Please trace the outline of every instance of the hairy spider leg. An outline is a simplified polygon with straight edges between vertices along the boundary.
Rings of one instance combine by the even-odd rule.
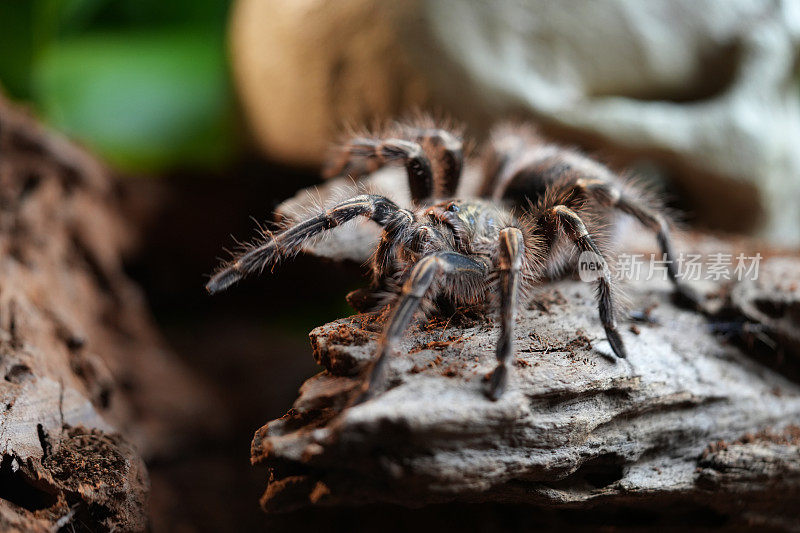
[[[422,147],[418,143],[399,139],[385,139],[357,138],[349,141],[341,147],[341,153],[339,157],[331,161],[324,171],[326,177],[338,176],[352,171],[353,168],[360,169],[359,165],[365,167],[368,173],[374,172],[390,162],[395,161],[402,161],[405,168],[412,200],[416,204],[432,196],[433,190],[433,176],[430,162]],[[354,173],[360,176],[363,172],[359,170]]]
[[[484,263],[465,255],[455,252],[438,252],[422,258],[414,265],[397,298],[393,310],[380,340],[378,350],[368,373],[368,377],[363,383],[360,395],[354,403],[358,404],[368,400],[379,390],[385,387],[386,364],[423,300],[432,298],[432,287],[435,281],[447,282],[439,278],[466,275],[485,276],[488,268]]]
[[[408,211],[400,208],[390,200],[380,195],[360,195],[340,203],[320,215],[304,220],[267,239],[262,243],[252,247],[237,257],[212,277],[205,287],[212,294],[226,289],[249,274],[262,272],[266,267],[275,263],[283,257],[290,257],[300,252],[303,244],[309,239],[323,232],[336,227],[358,216],[364,216],[383,226],[393,222],[399,224],[410,223],[414,216]]]
[[[433,163],[433,195],[438,198],[449,198],[454,196],[460,180],[463,168],[463,144],[460,138],[445,130],[436,128],[430,129],[410,127],[409,131],[415,136],[416,140],[429,155]]]
[[[347,302],[355,309],[360,312],[366,312],[375,309],[385,302],[379,293],[390,291],[386,286],[386,279],[397,273],[403,264],[396,259],[396,251],[405,246],[419,250],[420,233],[426,234],[427,227],[418,225],[416,217],[411,211],[400,210],[404,217],[397,216],[393,218],[384,225],[384,230],[371,259],[371,281],[369,287],[364,287],[351,291],[346,298]]]
[[[394,254],[398,248],[410,244],[419,233],[420,228],[415,225],[416,217],[411,211],[405,211],[408,215],[408,219],[402,219],[396,218],[386,224],[383,233],[374,253],[372,262],[373,278],[373,286],[378,287],[381,278],[389,274],[393,273],[391,267],[394,262]]]
[[[477,195],[483,198],[492,198],[496,193],[499,186],[507,181],[510,163],[520,157],[530,145],[542,142],[533,129],[506,126],[508,127],[496,128],[491,132],[489,142],[484,146],[482,179]]]
[[[621,189],[603,180],[595,180],[579,179],[576,185],[584,190],[602,204],[616,209],[634,217],[644,226],[655,233],[657,242],[666,263],[668,277],[673,284],[678,297],[686,304],[698,309],[702,308],[702,297],[690,287],[680,281],[674,252],[672,247],[669,224],[662,215],[646,206],[642,202],[631,196],[624,193]]]
[[[487,394],[489,398],[496,401],[500,398],[506,388],[508,371],[508,359],[513,350],[513,343],[516,318],[517,302],[519,297],[521,274],[525,252],[524,238],[521,230],[515,227],[501,229],[498,240],[498,252],[497,266],[499,273],[500,312],[501,322],[501,330],[496,348],[496,356],[498,363],[490,378]]]
[[[602,272],[598,279],[598,305],[600,318],[610,345],[615,355],[621,358],[626,358],[626,351],[621,337],[617,329],[615,317],[615,308],[612,291],[612,282],[610,270],[604,257],[593,240],[581,218],[571,209],[564,205],[557,205],[545,211],[540,218],[540,224],[550,228],[547,232],[550,236],[551,244],[554,236],[559,233],[554,229],[560,224],[581,252],[592,252],[600,265]]]

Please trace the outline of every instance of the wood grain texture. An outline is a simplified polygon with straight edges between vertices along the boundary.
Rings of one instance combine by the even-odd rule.
[[[143,530],[147,525],[146,507],[149,484],[143,458],[166,455],[178,447],[181,440],[192,436],[187,429],[192,421],[215,412],[199,384],[177,363],[154,328],[140,292],[123,272],[122,256],[133,237],[118,211],[117,190],[106,169],[78,146],[39,125],[32,117],[0,98],[0,377],[0,530],[48,531],[76,525],[94,530]]]
[[[520,312],[509,391],[497,402],[488,402],[482,393],[486,374],[492,370],[499,325],[491,316],[475,320],[422,322],[408,333],[389,366],[391,389],[363,404],[345,409],[376,346],[382,318],[361,314],[322,326],[310,333],[316,359],[326,370],[305,382],[291,411],[258,430],[252,444],[252,462],[268,468],[271,476],[261,503],[267,512],[284,512],[308,506],[347,506],[384,502],[412,506],[449,502],[465,503],[492,502],[523,504],[541,508],[614,511],[639,510],[661,516],[683,508],[678,524],[712,516],[714,523],[795,530],[800,513],[794,503],[800,495],[800,382],[789,361],[778,362],[778,352],[757,356],[714,333],[715,326],[703,316],[672,306],[667,282],[661,280],[630,282],[628,291],[633,311],[642,311],[646,320],[621,326],[630,353],[627,361],[613,358],[597,318],[591,284],[568,280],[545,285]],[[771,261],[793,262],[795,277],[800,277],[800,260],[775,258],[761,266],[768,273]],[[786,360],[797,356],[781,346],[778,350]],[[783,319],[798,327],[797,317],[788,313]],[[733,305],[726,320],[739,316]]]

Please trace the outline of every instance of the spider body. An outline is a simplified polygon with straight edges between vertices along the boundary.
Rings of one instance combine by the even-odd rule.
[[[385,386],[385,363],[417,313],[449,310],[456,307],[496,305],[500,311],[500,331],[496,351],[497,362],[486,391],[490,399],[498,399],[506,388],[517,307],[527,290],[558,272],[572,249],[592,253],[599,263],[597,299],[600,320],[615,356],[627,356],[616,322],[616,303],[604,240],[596,238],[615,220],[618,211],[632,216],[654,232],[667,262],[668,273],[680,296],[696,305],[698,297],[678,280],[670,243],[669,224],[655,203],[602,165],[576,152],[547,143],[530,128],[505,126],[495,129],[483,154],[483,178],[476,198],[454,198],[463,166],[463,149],[458,135],[426,124],[422,127],[400,126],[383,136],[355,137],[341,146],[328,169],[328,175],[365,175],[395,160],[404,165],[414,207],[406,210],[387,197],[367,194],[356,196],[305,220],[299,221],[251,246],[219,270],[206,285],[211,293],[223,290],[246,275],[257,272],[301,251],[309,239],[358,217],[366,217],[384,229],[371,261],[372,279],[369,289],[352,292],[348,299],[359,311],[390,304],[391,311],[359,400],[363,402]]]

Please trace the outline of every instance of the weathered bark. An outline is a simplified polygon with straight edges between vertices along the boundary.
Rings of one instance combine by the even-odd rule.
[[[133,530],[145,529],[148,480],[142,457],[167,453],[177,445],[191,419],[213,418],[213,411],[198,386],[173,359],[154,329],[141,296],[122,271],[121,256],[131,237],[119,214],[116,193],[106,170],[84,151],[51,132],[0,98],[0,373],[0,439],[3,451],[0,466],[0,529],[44,530],[81,523],[90,528]]]
[[[373,354],[382,319],[362,314],[323,326],[310,333],[315,356],[326,371],[306,381],[291,412],[257,431],[252,445],[252,462],[270,468],[270,481],[261,503],[267,512],[282,512],[309,505],[328,506],[392,503],[414,506],[442,502],[506,502],[552,508],[620,510],[638,508],[661,514],[690,506],[697,511],[687,521],[704,514],[724,523],[795,529],[800,521],[800,389],[797,374],[770,370],[712,331],[721,327],[747,341],[751,332],[761,333],[757,323],[742,328],[729,316],[713,327],[704,316],[671,305],[668,284],[660,280],[629,282],[631,309],[645,312],[625,330],[629,359],[614,359],[599,323],[591,284],[568,280],[545,285],[518,318],[515,363],[509,390],[498,402],[488,401],[480,391],[495,362],[493,350],[499,327],[487,316],[468,323],[425,321],[409,332],[390,366],[392,388],[367,403],[344,409],[360,380],[358,374]],[[794,278],[779,281],[797,303],[800,261],[793,259]],[[784,314],[785,323],[798,330],[798,315]]]

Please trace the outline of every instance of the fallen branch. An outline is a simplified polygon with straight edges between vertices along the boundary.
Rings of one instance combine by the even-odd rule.
[[[345,409],[375,348],[381,319],[363,314],[324,325],[310,333],[316,359],[326,371],[306,381],[291,411],[257,431],[252,446],[252,463],[270,468],[270,481],[261,502],[267,512],[283,512],[310,505],[331,506],[389,503],[413,506],[445,502],[503,502],[553,508],[621,510],[639,508],[662,514],[687,505],[725,521],[747,519],[747,523],[794,528],[800,515],[796,502],[800,494],[800,386],[786,377],[761,365],[734,345],[721,340],[706,317],[672,306],[667,284],[658,281],[630,283],[629,291],[635,316],[647,318],[627,329],[628,360],[614,360],[597,319],[592,285],[570,280],[546,285],[519,318],[516,342],[516,363],[508,393],[496,402],[487,401],[482,392],[485,376],[494,367],[494,342],[499,330],[489,317],[466,323],[424,322],[406,336],[401,351],[390,361],[391,388],[367,403]]]

